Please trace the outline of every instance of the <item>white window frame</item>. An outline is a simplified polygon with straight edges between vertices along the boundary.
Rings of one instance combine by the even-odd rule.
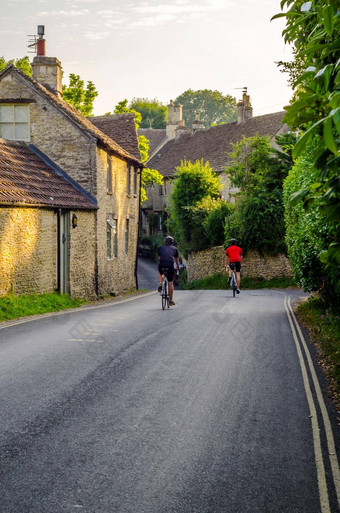
[[[23,103],[0,103],[0,138],[7,140],[22,141],[28,142],[31,140],[30,135],[30,111],[29,104]],[[26,107],[27,113],[27,121],[21,122],[15,120],[15,106]],[[12,107],[13,114],[12,121],[3,121],[1,118],[1,107]],[[27,130],[28,136],[27,138],[15,138],[15,127],[19,125],[23,125],[27,126]],[[6,124],[12,124],[14,137],[10,139],[4,137],[1,127]]]

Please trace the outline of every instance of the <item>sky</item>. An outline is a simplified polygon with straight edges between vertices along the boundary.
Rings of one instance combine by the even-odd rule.
[[[37,34],[37,25],[45,25],[46,55],[61,60],[66,84],[70,73],[78,74],[86,82],[90,80],[94,83],[99,94],[94,103],[94,115],[100,115],[112,111],[118,102],[125,99],[142,98],[156,99],[166,105],[186,90],[212,89],[240,100],[244,86],[248,88],[255,116],[280,111],[290,100],[292,93],[287,83],[287,75],[280,72],[275,62],[292,59],[291,49],[283,42],[284,19],[270,21],[271,17],[280,12],[280,0],[1,0],[0,35],[0,56],[4,56],[6,60],[28,55],[33,59],[35,53],[28,53],[29,35]]]

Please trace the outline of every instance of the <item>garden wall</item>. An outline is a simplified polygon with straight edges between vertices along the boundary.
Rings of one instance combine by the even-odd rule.
[[[242,275],[250,277],[261,277],[267,279],[282,277],[292,277],[293,273],[288,258],[282,254],[275,256],[261,256],[255,251],[248,251],[243,259],[242,268]],[[207,250],[195,252],[191,252],[188,257],[186,264],[188,276],[188,281],[193,281],[211,275],[222,272],[225,266],[225,251],[222,245]]]

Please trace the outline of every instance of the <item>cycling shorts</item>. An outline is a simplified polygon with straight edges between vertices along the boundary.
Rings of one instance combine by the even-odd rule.
[[[164,274],[167,276],[168,282],[172,282],[174,278],[174,268],[172,264],[166,265],[168,264],[162,264],[160,263],[158,267],[160,274]]]
[[[241,262],[239,261],[237,262],[232,262],[229,264],[231,269],[233,270],[235,268],[236,273],[241,271]]]

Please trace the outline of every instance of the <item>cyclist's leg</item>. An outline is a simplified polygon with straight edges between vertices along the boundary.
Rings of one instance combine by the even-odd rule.
[[[240,283],[241,281],[240,272],[236,272],[237,290],[238,289],[240,289]]]
[[[173,293],[174,289],[173,285],[173,281],[168,281],[169,297],[171,302],[173,299]]]

